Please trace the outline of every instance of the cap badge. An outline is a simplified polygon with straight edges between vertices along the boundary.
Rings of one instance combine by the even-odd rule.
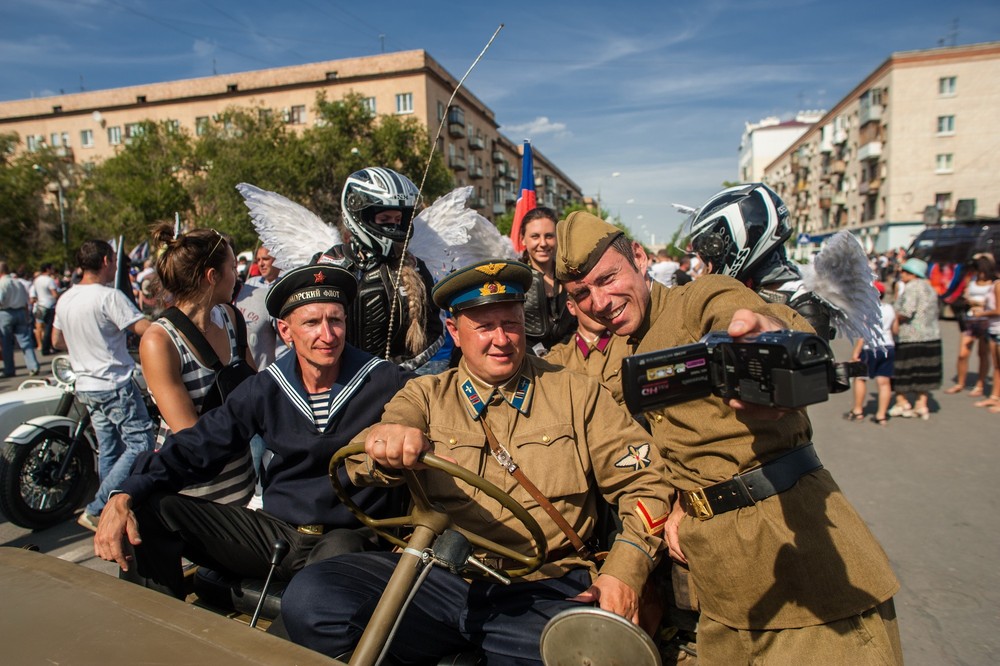
[[[486,296],[498,294],[503,294],[507,292],[505,284],[495,281],[484,283],[480,290],[480,296]]]
[[[492,263],[478,266],[474,269],[488,275],[492,276],[495,275],[505,268],[508,265],[505,263]]]
[[[314,284],[318,284],[325,283],[326,277],[324,273],[321,271],[313,274],[314,280]]]

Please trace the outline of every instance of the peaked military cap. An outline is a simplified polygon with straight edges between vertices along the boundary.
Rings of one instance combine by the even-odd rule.
[[[590,213],[583,211],[575,211],[559,222],[556,227],[557,245],[555,272],[558,279],[563,281],[581,279],[595,266],[611,243],[624,233],[621,230]]]
[[[291,270],[281,275],[269,291],[265,300],[266,309],[272,317],[283,318],[295,308],[309,303],[338,302],[348,307],[355,297],[358,287],[357,280],[351,272],[340,266],[312,263]]]
[[[432,289],[432,299],[437,306],[452,313],[478,306],[501,302],[523,302],[533,279],[530,267],[520,262],[498,258],[485,260],[454,271],[440,280]]]

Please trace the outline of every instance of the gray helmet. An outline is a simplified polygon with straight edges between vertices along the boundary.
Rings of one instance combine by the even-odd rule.
[[[793,231],[788,220],[789,216],[787,207],[775,192],[762,183],[750,183],[726,189],[712,197],[687,219],[682,235],[689,237],[692,248],[704,261],[711,263],[713,273],[728,275],[744,282],[753,277],[753,271],[776,250],[780,250]]]
[[[345,224],[358,243],[377,255],[391,256],[393,243],[404,241],[409,233],[418,191],[414,183],[404,176],[390,169],[378,167],[369,167],[353,173],[347,179],[343,190],[341,202]],[[399,225],[379,225],[375,223],[375,215],[386,210],[399,210],[403,215]]]

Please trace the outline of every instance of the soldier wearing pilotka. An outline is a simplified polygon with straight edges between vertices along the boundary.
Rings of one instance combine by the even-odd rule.
[[[672,513],[665,532],[671,556],[689,563],[701,613],[698,630],[698,657],[701,664],[798,663],[849,664],[903,663],[892,598],[899,586],[882,549],[819,460],[811,443],[811,425],[805,410],[774,410],[708,396],[646,413],[654,441],[667,465],[669,483],[677,489],[682,510]],[[812,331],[803,317],[784,305],[770,304],[730,277],[706,275],[685,286],[668,289],[645,279],[647,258],[640,245],[627,240],[620,230],[587,212],[574,212],[557,224],[557,275],[579,308],[618,335],[627,336],[636,354],[693,343],[712,330],[723,330],[736,337],[757,331],[787,329]]]
[[[526,355],[523,302],[532,278],[527,265],[498,259],[475,264],[450,274],[433,287],[433,300],[452,314],[446,325],[463,355],[459,368],[411,380],[387,405],[381,421],[355,437],[354,443],[364,442],[366,454],[347,466],[355,483],[386,485],[398,482],[398,468],[417,468],[418,455],[428,450],[482,476],[512,496],[539,523],[546,537],[549,557],[539,570],[507,587],[492,581],[468,581],[439,568],[431,569],[405,614],[390,649],[390,657],[403,663],[425,662],[470,649],[481,649],[490,664],[539,664],[539,638],[546,621],[561,611],[586,602],[636,621],[639,592],[656,562],[672,491],[664,481],[667,472],[645,433],[594,378],[556,368],[544,359]],[[354,647],[399,558],[399,554],[337,557],[305,568],[283,595],[282,614],[291,639],[334,657]],[[417,471],[431,501],[441,504],[459,526],[518,552],[527,551],[526,528],[494,500],[437,470]],[[614,541],[600,571],[572,543],[589,540],[595,530],[599,499],[616,505],[624,528]],[[502,445],[544,498],[533,495],[511,470],[496,463]],[[566,533],[542,507],[545,498],[569,524]]]

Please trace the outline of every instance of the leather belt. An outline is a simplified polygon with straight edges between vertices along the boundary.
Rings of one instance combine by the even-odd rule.
[[[681,505],[688,514],[700,520],[707,520],[716,515],[740,508],[748,507],[764,499],[788,490],[804,475],[823,466],[811,443],[788,452],[753,469],[711,486],[681,493]]]

